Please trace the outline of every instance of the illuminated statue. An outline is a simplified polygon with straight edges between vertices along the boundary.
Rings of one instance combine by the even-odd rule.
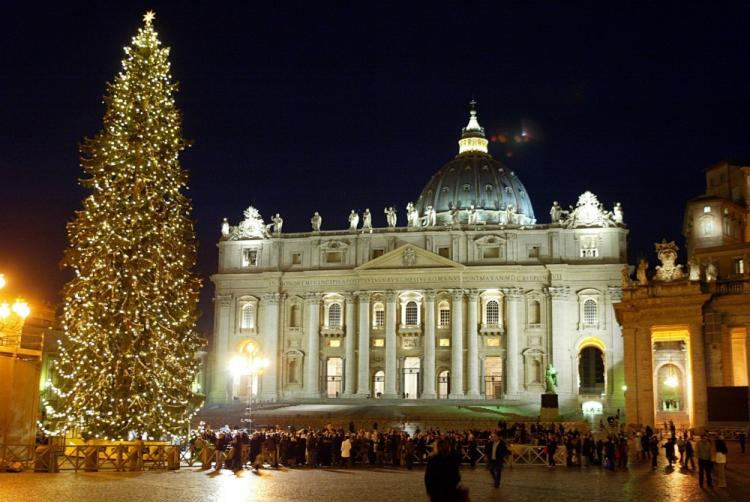
[[[629,273],[629,269],[628,265],[624,265],[621,271],[621,285],[623,289],[631,287],[631,281]]]
[[[362,233],[367,232],[372,233],[372,217],[369,208],[366,208],[364,212],[363,213],[363,218]]]
[[[477,223],[477,219],[478,215],[475,207],[472,203],[469,208],[468,217],[468,224],[471,225],[476,225]]]
[[[419,212],[416,208],[412,202],[409,202],[406,209],[407,213],[407,228],[415,228],[419,227]]]
[[[315,232],[320,232],[322,223],[322,217],[316,210],[310,221],[311,222],[312,230]]]
[[[638,265],[636,275],[637,277],[637,281],[640,286],[644,286],[648,284],[647,271],[648,267],[648,263],[645,258],[641,258]]]
[[[424,226],[436,226],[436,212],[432,206],[427,206],[425,215],[423,219],[424,221]]]
[[[506,224],[512,224],[516,223],[516,213],[515,209],[513,205],[510,204],[506,206]]]
[[[550,217],[551,223],[559,223],[562,218],[562,209],[557,201],[553,201],[553,204],[550,210]]]
[[[614,223],[619,224],[623,224],[624,222],[624,215],[622,207],[620,202],[617,202],[614,207],[613,210],[613,219]]]
[[[688,262],[688,272],[690,281],[700,281],[700,264],[695,257],[691,257]]]
[[[283,224],[283,219],[278,212],[272,219],[273,231],[273,233],[277,235],[281,233]]]
[[[386,208],[385,207],[384,212],[386,216],[387,223],[389,228],[395,228],[397,223],[397,213],[394,207],[390,206]]]
[[[709,258],[707,262],[705,271],[706,277],[706,282],[715,282],[718,277],[718,271],[715,260],[713,258]]]
[[[452,206],[450,210],[451,222],[451,224],[455,226],[459,226],[460,224],[460,214],[459,210],[457,206]]]
[[[683,264],[676,265],[677,254],[678,248],[674,241],[667,243],[664,238],[661,243],[656,243],[655,246],[658,258],[661,262],[661,266],[656,266],[656,273],[654,277],[654,281],[670,281],[684,279]]]
[[[349,224],[349,230],[352,231],[356,231],[356,230],[358,226],[360,217],[359,217],[358,213],[357,213],[352,209],[348,218]]]
[[[230,228],[228,221],[228,220],[225,216],[224,218],[221,225],[221,234],[223,238],[227,238],[229,236]]]
[[[556,388],[558,384],[557,377],[557,372],[555,368],[549,363],[545,372],[545,394],[556,394]]]

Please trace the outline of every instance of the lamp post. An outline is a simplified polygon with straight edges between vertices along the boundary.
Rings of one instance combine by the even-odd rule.
[[[241,421],[247,423],[248,429],[252,426],[252,405],[253,383],[253,377],[260,376],[270,364],[269,360],[258,353],[257,348],[254,344],[248,344],[241,354],[237,355],[230,360],[230,370],[235,377],[240,377],[244,376],[248,377],[247,393],[245,413]]]
[[[10,303],[0,291],[0,344],[5,346],[14,345],[20,348],[22,330],[24,322],[30,313],[30,308],[27,302],[17,297],[14,302]],[[3,274],[0,274],[0,290],[2,290],[6,284],[6,280]]]

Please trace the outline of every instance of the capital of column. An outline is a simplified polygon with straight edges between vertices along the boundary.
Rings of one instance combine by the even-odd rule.
[[[618,302],[622,300],[623,292],[622,287],[616,286],[610,286],[609,288],[608,286],[608,291],[609,295],[614,302]]]
[[[465,292],[463,289],[451,289],[450,292],[453,300],[456,301],[460,301],[463,299]]]
[[[358,299],[360,303],[369,303],[370,301],[371,296],[371,292],[367,291],[356,291],[358,292],[354,292],[354,294]]]
[[[502,288],[502,291],[508,300],[516,300],[520,299],[523,295],[523,289],[516,287],[511,287],[509,288]]]
[[[478,290],[476,289],[467,289],[466,292],[468,296],[469,301],[471,302],[475,302],[478,300],[479,294]]]
[[[261,304],[266,305],[277,305],[284,299],[286,295],[278,293],[266,293],[262,295]]]
[[[393,290],[387,290],[385,293],[386,301],[390,303],[394,303],[397,300],[398,296],[397,292]]]
[[[233,296],[234,295],[228,294],[219,294],[214,297],[214,301],[217,305],[222,306],[230,306],[232,302]]]
[[[436,291],[431,289],[429,290],[425,290],[424,293],[425,300],[428,302],[434,302],[436,298]]]
[[[342,292],[341,294],[344,298],[346,303],[352,303],[355,297],[355,294],[351,292]]]
[[[305,299],[305,303],[312,305],[315,305],[320,303],[321,297],[321,293],[309,292],[305,293],[304,297]]]
[[[566,300],[570,295],[572,289],[568,286],[551,286],[546,288],[547,292],[553,300]]]

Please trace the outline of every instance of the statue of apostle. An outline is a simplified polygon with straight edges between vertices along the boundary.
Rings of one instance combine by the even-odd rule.
[[[316,211],[315,210],[314,214],[310,220],[313,232],[320,232],[322,223],[322,216]]]

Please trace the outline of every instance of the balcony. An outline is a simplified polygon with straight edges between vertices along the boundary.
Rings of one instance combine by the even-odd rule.
[[[44,338],[43,334],[14,334],[0,333],[0,355],[13,356],[29,357],[41,359]]]

